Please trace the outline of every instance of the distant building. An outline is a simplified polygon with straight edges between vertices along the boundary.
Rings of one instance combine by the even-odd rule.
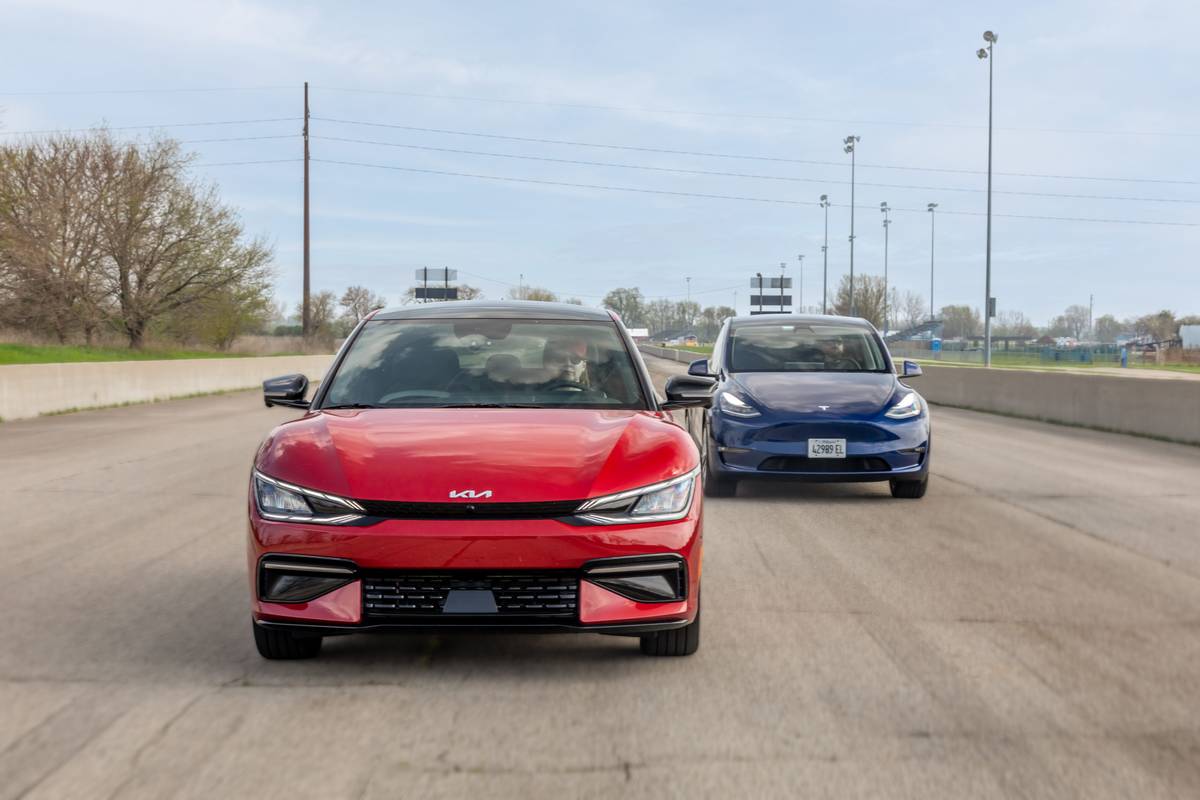
[[[1193,324],[1191,325],[1180,325],[1180,336],[1183,348],[1200,348],[1200,325]]]
[[[640,342],[649,340],[650,337],[648,328],[641,327],[643,328],[629,328],[628,331],[631,337],[636,341]]]

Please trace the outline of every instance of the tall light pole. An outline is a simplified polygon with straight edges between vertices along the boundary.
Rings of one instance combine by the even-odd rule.
[[[854,258],[854,244],[855,236],[854,232],[855,210],[855,159],[856,145],[860,140],[860,136],[850,135],[844,138],[844,152],[851,154],[851,206],[849,243],[850,247],[850,256],[849,260],[850,268],[850,305],[849,316],[855,316]]]
[[[977,51],[977,57],[988,61],[989,75],[988,110],[988,153],[986,249],[984,323],[984,367],[991,365],[991,320],[993,313],[993,302],[990,289],[991,281],[992,179],[993,123],[993,74],[994,56],[993,47],[998,37],[990,30],[984,32],[983,37],[988,46]]]
[[[758,282],[759,314],[762,314],[763,310],[763,276],[761,272],[756,272]]]
[[[823,263],[823,278],[822,315],[827,314],[827,302],[828,292],[827,288],[828,268],[828,259],[827,255],[828,247],[828,209],[830,205],[827,194],[820,195],[820,204],[824,211],[824,244],[822,245]]]
[[[880,209],[883,216],[883,221],[882,223],[885,234],[884,265],[884,287],[883,304],[884,334],[886,335],[889,330],[888,299],[888,232],[890,224],[889,214],[890,210],[886,201],[880,203]]]
[[[781,275],[780,280],[780,313],[784,313],[784,276],[786,268],[786,262],[780,262]]]
[[[690,293],[691,277],[687,277],[685,278],[687,285],[687,301],[690,305]]]
[[[936,316],[934,308],[934,266],[935,222],[935,210],[939,204],[931,202],[927,206],[927,210],[930,214],[931,224],[930,281],[930,321],[934,320]]]
[[[301,317],[303,337],[306,343],[311,334],[310,285],[310,212],[309,189],[310,156],[309,139],[309,86],[307,80],[304,84],[303,164],[303,292]]]
[[[804,289],[804,275],[803,266],[804,254],[798,254],[797,258],[799,263],[799,286],[798,290],[799,300],[799,305],[800,313],[804,313],[803,293]]]

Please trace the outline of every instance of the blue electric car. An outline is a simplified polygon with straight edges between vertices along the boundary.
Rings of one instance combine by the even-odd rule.
[[[899,375],[879,334],[867,320],[845,317],[808,315],[763,315],[727,319],[718,335],[711,358],[691,363],[688,374],[716,379],[712,408],[690,410],[688,424],[701,446],[707,495],[733,496],[740,480],[765,477],[827,482],[888,480],[893,497],[920,498],[926,493],[930,460],[930,421],[926,403],[916,391],[900,381],[922,375],[918,364],[905,360]]]

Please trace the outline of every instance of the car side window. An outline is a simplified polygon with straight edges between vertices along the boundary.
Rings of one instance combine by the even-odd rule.
[[[719,376],[722,367],[724,347],[727,340],[728,324],[722,326],[722,328],[715,341],[710,359],[710,372]]]

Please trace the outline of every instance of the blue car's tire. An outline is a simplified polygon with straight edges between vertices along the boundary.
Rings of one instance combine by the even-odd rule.
[[[890,487],[891,493],[894,498],[917,499],[922,498],[926,493],[928,482],[928,475],[923,478],[924,479],[903,481],[899,480],[890,480]]]
[[[736,496],[738,482],[736,478],[730,478],[722,475],[713,468],[713,456],[711,452],[711,444],[705,431],[705,446],[702,454],[704,466],[703,485],[704,495],[708,497],[731,497]]]

